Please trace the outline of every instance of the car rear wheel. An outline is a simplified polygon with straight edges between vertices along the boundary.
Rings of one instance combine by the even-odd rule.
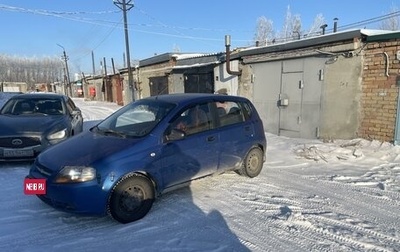
[[[238,174],[252,178],[258,176],[262,169],[263,165],[263,160],[264,154],[262,150],[257,147],[250,150],[247,155],[243,162],[242,167],[236,171]]]
[[[148,213],[151,208],[155,198],[155,193],[154,188],[152,183],[149,179],[142,175],[136,174],[132,174],[120,180],[113,188],[109,203],[109,212],[110,216],[119,222],[123,223],[127,223],[135,221],[144,217]]]

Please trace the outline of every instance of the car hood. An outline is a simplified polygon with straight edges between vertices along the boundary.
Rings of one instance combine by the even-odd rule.
[[[54,171],[58,170],[67,165],[82,166],[89,166],[98,161],[106,157],[108,158],[114,154],[120,151],[131,147],[143,139],[131,138],[125,138],[113,136],[108,136],[89,131],[85,131],[62,142],[47,149],[37,157],[37,161],[42,165]]]
[[[48,129],[52,128],[56,125],[61,123],[65,118],[62,116],[46,116],[40,115],[26,116],[0,115],[0,135],[13,135],[20,134],[24,132],[39,133],[44,132]]]

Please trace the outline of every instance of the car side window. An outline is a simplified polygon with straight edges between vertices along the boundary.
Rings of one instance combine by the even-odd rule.
[[[217,112],[219,118],[220,124],[220,126],[223,126],[230,125],[238,123],[243,122],[245,121],[245,117],[242,108],[241,104],[236,102],[230,101],[227,101],[223,102],[216,102]]]
[[[71,99],[68,98],[67,102],[66,103],[67,109],[69,114],[73,114],[72,113],[75,109],[76,107],[74,103]]]
[[[242,103],[243,107],[244,115],[246,119],[247,120],[251,118],[253,113],[253,109],[251,105],[250,104],[246,102],[247,103]]]
[[[202,104],[194,105],[184,110],[171,124],[173,129],[177,129],[185,132],[186,135],[190,135],[209,130],[212,128],[213,122],[208,103],[204,103]]]

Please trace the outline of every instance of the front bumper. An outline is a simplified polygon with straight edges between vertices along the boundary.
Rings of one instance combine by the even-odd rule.
[[[25,178],[38,179],[46,179],[46,195],[36,195],[45,203],[55,208],[63,211],[81,214],[100,215],[105,215],[107,212],[107,208],[108,192],[103,190],[97,180],[79,183],[65,183],[61,184],[52,182],[54,177],[52,176],[46,171],[36,169],[35,164],[31,168],[29,175]],[[46,173],[48,174],[43,174],[42,172]]]

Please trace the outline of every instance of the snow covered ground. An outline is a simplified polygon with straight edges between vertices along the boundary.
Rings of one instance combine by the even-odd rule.
[[[260,176],[253,179],[242,177],[232,172],[195,181],[188,187],[164,195],[157,200],[149,213],[144,219],[128,224],[120,224],[107,217],[79,216],[58,211],[46,205],[34,196],[28,196],[23,194],[23,179],[28,174],[29,164],[1,164],[0,179],[2,190],[0,209],[0,251],[217,251],[400,251],[400,147],[386,143],[356,139],[348,141],[337,140],[326,143],[317,140],[293,139],[267,134],[268,144],[267,161]],[[118,108],[116,104],[97,102],[85,102],[78,98],[76,102],[83,112],[86,129]]]

